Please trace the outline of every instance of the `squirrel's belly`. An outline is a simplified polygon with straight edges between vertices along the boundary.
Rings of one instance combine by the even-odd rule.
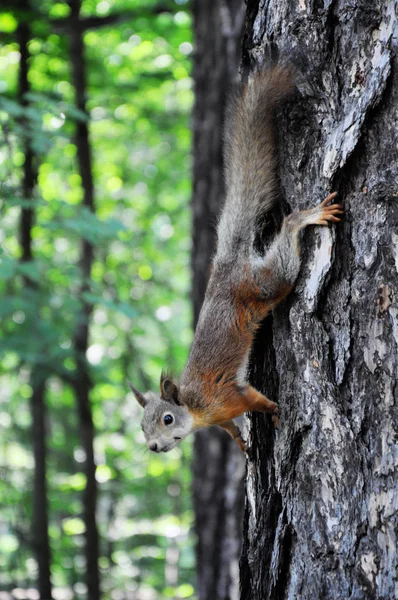
[[[246,379],[248,367],[250,348],[246,351],[246,352],[243,358],[242,362],[237,371],[236,378],[238,383],[242,385],[246,384]]]

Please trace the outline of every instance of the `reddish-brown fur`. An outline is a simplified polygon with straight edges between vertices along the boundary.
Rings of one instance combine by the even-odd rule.
[[[244,277],[229,287],[227,295],[229,299],[227,307],[223,307],[223,316],[222,339],[214,338],[214,344],[220,343],[218,356],[208,365],[202,355],[189,362],[184,373],[185,378],[195,383],[196,394],[194,403],[189,401],[190,395],[186,395],[186,405],[194,420],[194,429],[211,425],[221,425],[241,444],[236,427],[231,423],[233,419],[248,411],[268,412],[274,415],[274,422],[277,423],[278,406],[252,387],[237,380],[237,374],[240,366],[249,352],[256,332],[261,322],[267,315],[293,288],[293,284],[275,280],[278,274],[265,267],[260,269],[256,280],[253,276],[249,265],[244,265],[243,269]],[[329,221],[340,221],[341,205],[326,206],[326,199],[317,210],[312,209],[292,215],[287,219],[294,235],[309,222],[316,224],[325,224]],[[270,299],[264,300],[264,282],[272,282],[271,288],[277,287]],[[211,296],[214,289],[217,299],[217,287],[210,281],[207,295]],[[213,270],[211,279],[219,277],[217,272]],[[298,243],[294,242],[295,252],[299,254]],[[335,194],[328,196],[328,201],[334,198]],[[262,281],[263,288],[257,282],[258,278]],[[186,388],[182,385],[182,398]]]
[[[144,417],[148,439],[156,440],[156,447],[160,446],[159,426],[153,431],[152,425],[154,410],[163,418],[165,401],[175,406],[176,426],[179,432],[171,444],[169,439],[162,440],[162,447],[169,449],[180,439],[194,429],[216,424],[226,429],[242,449],[246,448],[233,419],[248,411],[270,412],[277,423],[278,406],[245,382],[247,361],[254,337],[261,322],[267,315],[292,289],[300,269],[299,232],[308,225],[340,221],[342,210],[339,204],[328,205],[337,194],[331,194],[317,207],[285,216],[281,230],[263,253],[258,253],[255,247],[256,228],[265,214],[272,209],[278,191],[277,164],[273,132],[273,116],[276,108],[294,89],[293,75],[288,67],[278,66],[273,69],[256,74],[243,86],[228,110],[224,140],[226,184],[226,199],[218,224],[218,242],[210,277],[189,358],[178,387],[168,375],[161,375],[161,399],[149,402]],[[147,402],[138,395],[137,399],[144,407]]]

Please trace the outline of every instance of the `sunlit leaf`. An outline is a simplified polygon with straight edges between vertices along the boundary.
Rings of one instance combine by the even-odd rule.
[[[79,518],[71,518],[69,519],[64,519],[62,523],[63,529],[66,535],[77,535],[81,534],[85,532],[85,526],[83,520]]]

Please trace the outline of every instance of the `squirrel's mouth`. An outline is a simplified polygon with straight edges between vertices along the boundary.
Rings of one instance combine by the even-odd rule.
[[[160,451],[163,452],[167,452],[175,448],[178,442],[179,441],[183,438],[180,437],[174,437],[172,442],[163,447]]]

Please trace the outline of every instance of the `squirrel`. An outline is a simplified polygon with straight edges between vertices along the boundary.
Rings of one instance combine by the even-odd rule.
[[[155,452],[168,452],[190,433],[204,427],[219,425],[229,433],[242,451],[247,451],[247,445],[233,419],[250,410],[272,414],[274,425],[278,426],[279,406],[245,381],[250,350],[256,332],[263,319],[293,288],[300,269],[299,233],[308,225],[323,225],[341,220],[342,206],[331,202],[336,196],[336,192],[329,194],[316,208],[292,213],[284,217],[281,229],[262,255],[256,250],[254,242],[260,219],[273,208],[278,192],[277,159],[273,130],[273,117],[278,106],[291,95],[295,87],[292,69],[288,66],[277,65],[271,69],[256,73],[239,91],[227,109],[224,138],[224,153],[226,188],[226,198],[217,227],[217,249],[212,264],[210,277],[188,360],[178,385],[167,372],[162,372],[160,380],[160,395],[150,392],[143,394],[129,384],[138,402],[144,409],[142,427],[148,448]]]

